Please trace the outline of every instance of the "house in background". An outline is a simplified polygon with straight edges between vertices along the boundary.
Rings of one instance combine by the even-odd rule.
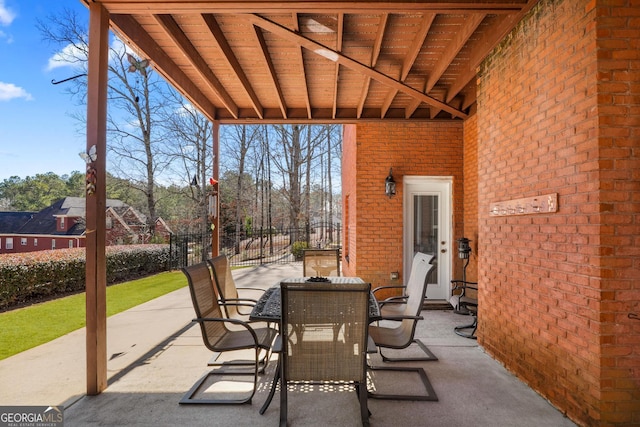
[[[0,254],[7,253],[19,253],[55,249],[85,247],[85,199],[77,197],[68,197],[57,201],[38,212],[0,212]],[[108,199],[106,215],[106,245],[113,245],[149,243],[150,237],[147,228],[145,216],[135,209],[119,200]],[[167,240],[171,231],[167,224],[159,217],[156,221],[156,235]]]

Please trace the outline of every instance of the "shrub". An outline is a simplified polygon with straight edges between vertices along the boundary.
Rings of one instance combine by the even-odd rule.
[[[0,310],[32,300],[85,290],[85,248],[74,248],[0,255]],[[167,270],[169,258],[169,245],[129,245],[125,246],[106,246],[107,285],[129,279]]]
[[[307,242],[303,241],[297,241],[292,244],[292,248],[291,251],[294,256],[296,260],[302,260],[303,256],[303,250],[308,249],[308,245]]]

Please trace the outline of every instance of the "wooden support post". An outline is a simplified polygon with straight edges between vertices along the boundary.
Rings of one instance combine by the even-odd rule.
[[[90,2],[89,40],[86,143],[88,153],[95,147],[96,159],[87,164],[86,225],[86,343],[87,395],[97,395],[107,388],[106,309],[106,264],[105,247],[106,225],[106,134],[109,37],[109,13],[100,3]]]

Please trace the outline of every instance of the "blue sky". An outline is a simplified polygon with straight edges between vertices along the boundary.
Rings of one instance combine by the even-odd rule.
[[[55,55],[53,46],[42,40],[36,25],[38,19],[46,21],[47,17],[66,9],[77,10],[78,16],[88,18],[88,9],[78,0],[0,0],[0,182],[14,175],[23,178],[40,173],[53,172],[59,175],[68,174],[75,170],[84,171],[84,162],[77,154],[85,148],[86,143],[83,132],[83,125],[69,115],[75,112],[85,112],[82,107],[75,105],[69,94],[64,93],[64,84],[52,85],[52,79],[59,80],[76,75],[77,71],[69,67],[50,67],[50,61]]]

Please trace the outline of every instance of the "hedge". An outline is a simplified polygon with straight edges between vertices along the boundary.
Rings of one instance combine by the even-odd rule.
[[[0,310],[30,301],[62,294],[85,290],[85,248],[73,248],[0,255]],[[169,258],[169,245],[140,245],[110,246],[106,247],[107,285],[167,270]]]

